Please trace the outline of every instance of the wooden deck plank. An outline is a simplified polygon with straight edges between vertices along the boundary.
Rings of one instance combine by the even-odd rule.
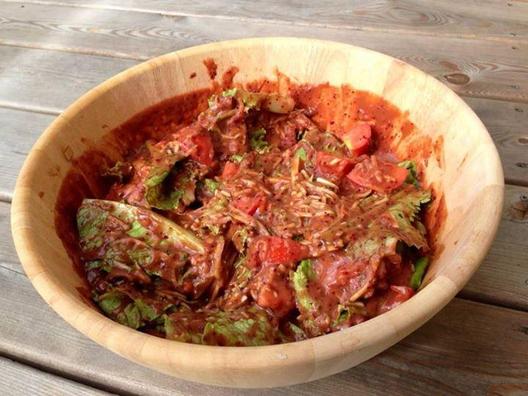
[[[46,112],[58,114],[67,106],[88,90],[121,71],[138,63],[138,61],[55,51],[0,46],[0,106],[5,106]]]
[[[278,25],[254,20],[230,20],[210,17],[172,16],[150,13],[104,9],[32,4],[8,3],[0,6],[0,44],[44,48],[137,59],[145,59],[156,55],[207,42],[246,37],[273,36],[279,35],[317,38],[345,42],[377,50],[399,58],[416,66],[438,78],[460,93],[471,96],[496,98],[528,102],[528,43],[517,42],[513,44],[500,41],[468,38],[454,38],[441,35],[421,36],[414,33],[374,31],[334,28],[310,27],[287,24]],[[3,50],[0,55],[10,69],[14,66],[11,61],[15,56],[27,61],[23,53]],[[70,73],[69,64],[63,64],[62,72]],[[5,65],[0,65],[0,69],[9,72]]]
[[[7,200],[11,200],[17,176],[22,165],[33,144],[42,132],[53,120],[55,116],[24,111],[0,108],[0,118],[2,121],[0,125],[0,162],[2,165],[0,168],[0,199]]]
[[[166,376],[127,361],[96,345],[65,323],[42,301],[24,275],[0,267],[0,314],[3,319],[0,323],[0,354],[42,366],[73,379],[81,379],[91,385],[104,384],[105,388],[138,394],[161,395],[171,394],[182,395],[305,395],[314,394],[338,396],[350,394],[351,389],[360,394],[400,394],[404,392],[420,395],[439,394],[482,394],[493,391],[499,394],[512,389],[528,391],[528,341],[528,313],[456,299],[430,322],[395,346],[373,359],[357,367],[334,376],[311,383],[285,388],[257,391],[242,391],[198,385]]]
[[[490,133],[498,149],[502,163],[506,180],[508,183],[528,186],[528,133],[525,126],[528,125],[528,104],[475,98],[463,98],[481,119]]]
[[[462,291],[461,295],[468,298],[520,309],[528,310],[528,250],[527,246],[528,228],[528,188],[506,185],[505,202],[501,221],[495,242],[482,265]]]
[[[61,396],[104,395],[109,395],[109,393],[98,390],[88,386],[51,374],[33,368],[13,361],[9,359],[0,357],[0,390],[4,395],[15,396],[35,395],[50,396],[63,395]]]
[[[130,10],[169,15],[208,16],[238,20],[258,20],[273,23],[287,23],[310,27],[319,26],[356,29],[411,32],[422,35],[438,34],[459,37],[476,37],[490,39],[528,39],[528,4],[521,1],[511,1],[505,2],[475,0],[460,2],[440,2],[432,0],[404,0],[397,3],[385,0],[357,0],[353,2],[346,0],[322,0],[315,2],[303,2],[302,7],[295,1],[269,0],[264,8],[257,2],[238,0],[227,1],[203,0],[198,2],[191,0],[181,0],[177,2],[169,2],[161,0],[130,0],[126,2],[118,0],[100,0],[96,1],[76,0],[30,0],[31,3],[52,5],[57,4],[66,4],[89,8],[99,8],[121,10]],[[18,4],[23,2],[15,0]]]

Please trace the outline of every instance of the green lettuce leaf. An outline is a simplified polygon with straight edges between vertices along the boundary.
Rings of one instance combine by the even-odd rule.
[[[410,160],[406,160],[399,163],[398,166],[404,168],[408,170],[408,174],[406,179],[405,182],[413,185],[417,188],[419,188],[417,169],[415,162]]]
[[[415,220],[420,210],[421,205],[429,202],[431,198],[430,192],[423,190],[417,190],[409,192],[404,190],[398,193],[393,196],[394,204],[389,208],[389,212],[397,222],[398,229],[393,231],[397,237],[409,246],[414,246],[421,249],[427,248],[427,241],[424,232],[424,228],[419,226],[415,226]]]
[[[170,260],[173,264],[179,262],[183,266],[188,259],[188,254],[202,254],[206,251],[203,242],[192,233],[169,220],[149,210],[128,205],[123,203],[112,201],[85,199],[79,209],[77,221],[79,225],[80,245],[84,257],[88,258],[91,265],[87,270],[98,268],[103,271],[110,272],[115,268],[120,271],[136,272],[136,274],[155,275],[171,280],[171,273],[161,271],[164,261]]]
[[[267,133],[265,129],[264,128],[260,128],[255,130],[250,134],[250,144],[251,148],[257,152],[257,153],[262,154],[268,151],[269,147],[269,145],[265,138]]]
[[[106,222],[101,220],[113,217],[121,221],[128,227],[126,232],[129,236],[134,237],[152,247],[159,248],[174,246],[179,247],[191,253],[198,253],[202,254],[206,251],[203,242],[192,233],[166,218],[146,209],[140,208],[122,203],[113,201],[90,199],[85,199],[82,204],[78,212],[77,220],[81,227],[90,229],[95,229],[98,231],[93,231],[80,233],[81,241],[88,239],[89,240],[99,235],[110,231]],[[152,237],[154,231],[150,231],[155,229],[157,238]],[[145,224],[150,224],[148,229]]]
[[[212,179],[205,179],[204,182],[205,186],[209,191],[210,193],[214,193],[218,187],[219,183]]]
[[[239,163],[244,159],[244,155],[240,154],[234,154],[229,158],[235,163]]]
[[[307,159],[307,154],[305,149],[301,147],[295,152],[295,156],[304,161],[308,160]]]
[[[315,273],[313,269],[312,260],[306,259],[300,262],[292,277],[292,281],[294,289],[296,305],[300,313],[299,319],[304,331],[313,336],[322,334],[315,322],[315,318],[321,314],[320,310],[320,306],[316,300],[311,295],[308,288],[309,282],[315,279]]]
[[[420,286],[422,282],[423,277],[427,268],[429,264],[429,260],[427,257],[423,257],[419,259],[418,259],[414,266],[414,268],[415,268],[410,280],[410,286],[415,290],[417,290]]]
[[[237,88],[232,88],[227,90],[226,90],[222,92],[222,96],[227,97],[231,97],[235,96],[238,90]]]
[[[244,311],[244,316],[242,317],[236,313],[220,312],[207,318],[207,322],[203,331],[202,342],[209,345],[238,346],[255,346],[271,344],[278,336],[278,331],[272,324],[269,317],[263,310],[253,307],[248,310]]]
[[[117,309],[119,309],[126,298],[126,295],[120,292],[116,291],[111,291],[99,296],[96,300],[96,302],[103,312],[104,312],[108,315],[112,315]]]

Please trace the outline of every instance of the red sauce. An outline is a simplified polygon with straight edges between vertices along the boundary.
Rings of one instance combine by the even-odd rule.
[[[238,73],[239,69],[237,68],[238,67],[232,66],[223,74],[222,79],[222,86],[224,89],[228,88],[232,86],[234,77]]]
[[[111,182],[100,174],[119,160],[134,152],[148,139],[158,140],[179,130],[193,121],[199,113],[208,108],[207,99],[212,93],[231,87],[238,68],[233,66],[223,74],[221,86],[216,82],[212,82],[211,88],[199,90],[172,98],[147,109],[107,134],[102,141],[104,151],[93,148],[78,158],[72,158],[71,151],[66,148],[62,152],[72,163],[72,168],[64,179],[57,200],[55,221],[57,232],[82,279],[86,276],[79,257],[79,240],[76,229],[76,212],[84,198],[102,198],[107,194]],[[279,75],[286,82],[289,93],[294,99],[298,107],[309,109],[312,119],[321,130],[332,132],[339,136],[359,121],[367,123],[372,127],[376,149],[388,156],[400,156],[417,160],[420,172],[424,173],[422,163],[434,153],[438,162],[443,166],[443,140],[439,139],[433,143],[429,137],[418,132],[412,122],[393,105],[379,97],[370,93],[356,90],[348,86],[334,87],[327,84],[314,85],[293,83]],[[361,288],[372,288],[362,271],[366,262],[338,259],[331,254],[319,259],[315,265],[319,278],[324,280],[321,285],[310,285],[312,295],[321,295],[321,304],[336,307],[339,302],[348,298]],[[255,299],[263,306],[280,314],[290,312],[295,302],[287,281],[289,269],[278,266],[263,266],[251,287]],[[437,196],[426,212],[425,224],[432,238],[433,247],[438,248],[433,237],[439,233],[447,215],[445,200],[437,186],[429,186]],[[384,310],[403,299],[409,297],[409,291],[402,289],[386,289],[386,293],[371,305]],[[280,86],[277,82],[264,79],[246,84],[244,88],[256,92],[276,92]],[[217,66],[212,58],[203,60],[212,81],[217,77]],[[403,279],[396,280],[387,275],[388,281],[397,286],[402,282],[408,282],[410,265],[399,276]],[[351,316],[349,323],[361,321],[361,316]],[[81,294],[86,298],[86,290],[80,290]],[[255,212],[260,205],[256,205],[250,212]],[[192,73],[189,78],[194,78],[197,73]]]
[[[214,80],[216,78],[217,72],[217,65],[214,60],[215,59],[209,58],[203,60],[203,64],[204,64],[207,70],[209,76],[211,80]]]

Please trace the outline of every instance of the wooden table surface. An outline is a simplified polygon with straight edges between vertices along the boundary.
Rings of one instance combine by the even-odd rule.
[[[528,2],[520,0],[407,1],[288,0],[247,1],[237,0],[170,1],[152,0],[34,0],[30,1],[0,0],[0,220],[2,227],[0,247],[0,395],[32,394],[71,395],[116,393],[155,395],[261,395],[437,394],[528,394]],[[308,384],[270,390],[241,391],[198,385],[169,377],[129,362],[95,344],[65,323],[40,298],[24,274],[14,250],[9,228],[10,203],[17,174],[35,139],[58,114],[85,91],[118,72],[151,57],[190,46],[225,39],[275,35],[311,37],[345,42],[377,50],[411,63],[450,86],[475,110],[492,135],[502,158],[507,185],[503,219],[494,245],[478,272],[460,294],[429,323],[393,347],[364,364],[340,374]]]

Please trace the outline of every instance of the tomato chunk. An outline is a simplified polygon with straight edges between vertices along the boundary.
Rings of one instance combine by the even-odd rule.
[[[387,291],[381,296],[370,299],[367,304],[367,310],[370,316],[374,316],[382,314],[389,311],[402,303],[406,301],[414,295],[414,291],[411,287],[403,286],[399,286],[391,285]]]
[[[252,296],[258,305],[264,308],[270,309],[278,317],[282,317],[288,314],[295,306],[295,301],[294,294],[289,284],[288,269],[284,267],[270,266],[265,266],[258,272],[249,285],[249,289]]]
[[[317,172],[323,176],[334,176],[338,178],[342,178],[347,172],[349,172],[352,166],[352,162],[346,158],[342,158],[338,157],[326,152],[318,151],[316,154],[316,166]]]
[[[192,159],[205,165],[210,166],[213,164],[214,152],[212,141],[210,136],[206,134],[199,134],[192,137],[192,141],[196,147],[191,154]]]
[[[308,249],[304,246],[292,240],[273,236],[261,236],[254,239],[250,244],[248,253],[249,259],[249,267],[258,268],[262,265],[276,265],[283,264],[294,268],[295,263],[308,256]]]
[[[372,155],[371,157],[357,164],[351,172],[347,176],[350,180],[360,186],[368,188],[380,193],[386,193],[394,190],[401,186],[407,177],[408,173],[408,170],[390,162],[384,161]]]
[[[257,210],[264,211],[267,205],[267,200],[266,196],[257,194],[257,195],[253,197],[243,196],[237,198],[234,202],[234,206],[239,209],[251,216],[255,214]]]
[[[349,130],[341,134],[340,138],[344,143],[352,154],[356,156],[367,153],[371,144],[372,136],[372,131],[370,125],[365,123],[358,123]]]
[[[225,180],[229,180],[230,179],[238,173],[239,169],[239,165],[236,164],[232,162],[226,162],[224,166],[224,168],[221,175],[221,178]]]

